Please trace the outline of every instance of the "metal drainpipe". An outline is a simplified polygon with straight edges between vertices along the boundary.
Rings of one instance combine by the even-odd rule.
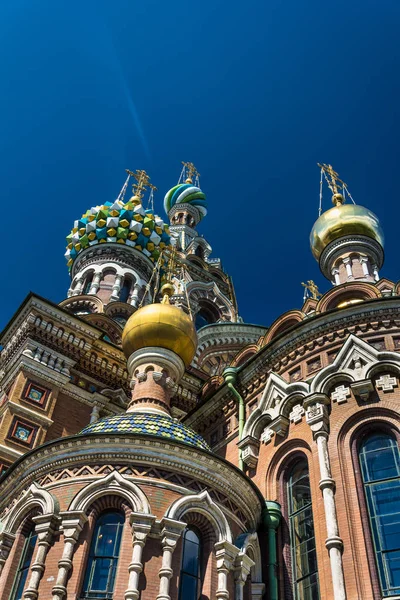
[[[278,567],[276,545],[276,531],[280,523],[281,517],[282,516],[280,504],[274,501],[270,501],[266,500],[262,515],[264,525],[267,530],[268,536],[268,582],[269,592],[268,596],[269,600],[278,600],[279,596],[278,587],[278,580],[277,569]]]
[[[239,441],[240,442],[242,438],[245,421],[245,407],[244,400],[234,386],[237,380],[237,373],[238,369],[234,367],[227,367],[223,372],[223,376],[226,383],[230,391],[231,391],[238,403]],[[239,448],[239,468],[244,472],[244,463],[241,456],[241,451]]]

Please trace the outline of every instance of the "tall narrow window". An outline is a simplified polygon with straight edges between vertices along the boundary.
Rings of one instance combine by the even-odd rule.
[[[125,279],[122,287],[120,291],[119,298],[121,302],[127,302],[130,294],[131,288],[132,283],[130,279]]]
[[[372,535],[382,591],[383,596],[400,595],[400,456],[397,442],[392,436],[382,432],[376,432],[364,439],[359,450],[359,455]]]
[[[113,597],[114,586],[120,548],[121,538],[124,521],[124,516],[118,512],[105,512],[97,520],[91,544],[83,589],[81,596],[81,600],[111,600]]]
[[[37,535],[32,527],[30,532],[27,536],[24,543],[23,549],[17,571],[11,596],[11,600],[22,600],[24,589],[26,584],[37,538]]]
[[[306,460],[301,460],[294,465],[287,483],[289,522],[294,596],[295,600],[319,600],[319,590],[316,549],[311,500],[311,493],[308,466]]]
[[[201,553],[201,540],[199,532],[195,529],[190,527],[185,530],[183,537],[182,562],[180,576],[180,581],[179,600],[198,600],[201,593],[201,563],[200,559]]]
[[[83,292],[83,294],[89,294],[92,285],[94,273],[92,272],[86,277],[85,286]]]

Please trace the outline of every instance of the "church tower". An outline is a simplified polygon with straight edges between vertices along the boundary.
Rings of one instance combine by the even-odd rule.
[[[352,203],[346,203],[346,194],[352,200],[346,185],[330,165],[319,165],[321,169],[321,201],[323,177],[333,195],[332,200],[334,207],[321,214],[314,225],[310,235],[310,242],[313,255],[319,263],[323,275],[335,285],[351,282],[368,282],[373,283],[379,280],[379,271],[383,264],[384,258],[384,236],[378,219],[374,213],[362,206]]]

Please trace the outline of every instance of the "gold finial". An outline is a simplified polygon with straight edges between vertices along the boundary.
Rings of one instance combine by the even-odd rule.
[[[182,161],[183,166],[186,171],[187,177],[185,181],[185,183],[193,183],[193,178],[195,177],[199,177],[200,175],[196,168],[192,162],[186,162]]]
[[[131,201],[137,201],[135,202],[140,203],[144,195],[145,189],[149,188],[154,191],[158,189],[150,183],[150,178],[145,170],[136,170],[136,172],[131,171],[126,168],[126,172],[136,180],[132,187],[134,195]]]
[[[345,201],[344,197],[342,193],[343,189],[347,189],[346,184],[340,179],[338,174],[331,165],[317,163],[323,172],[328,185],[333,194],[332,201],[336,206],[342,205]]]
[[[313,280],[308,280],[307,283],[302,282],[301,285],[309,292],[310,292],[313,299],[319,299],[322,295],[323,294],[319,292],[318,287],[314,282]]]

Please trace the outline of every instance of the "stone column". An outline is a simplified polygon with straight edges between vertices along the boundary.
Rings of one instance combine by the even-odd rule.
[[[215,548],[217,565],[218,581],[216,595],[216,599],[229,600],[228,581],[228,574],[233,568],[236,557],[239,552],[238,548],[227,541],[220,542],[217,542],[214,547]]]
[[[334,285],[340,285],[340,281],[339,270],[338,268],[333,268],[332,270],[332,274],[334,278]]]
[[[8,557],[13,544],[15,539],[15,535],[4,531],[0,533],[0,575],[1,575],[4,565]]]
[[[368,257],[360,255],[359,258],[360,264],[361,264],[364,276],[368,277],[370,275],[368,267]]]
[[[117,274],[115,277],[114,286],[113,284],[112,293],[110,299],[115,301],[119,300],[119,295],[120,293],[123,276],[124,275]]]
[[[163,551],[162,564],[159,574],[160,580],[159,594],[157,596],[157,600],[171,600],[169,592],[170,584],[170,580],[173,574],[171,566],[172,562],[172,555],[175,549],[177,542],[186,526],[186,523],[167,518],[163,518],[161,522],[162,530],[162,547]]]
[[[373,274],[375,281],[379,281],[379,275],[378,268],[376,264],[375,263],[372,267],[373,271]]]
[[[138,308],[137,307],[139,303],[139,293],[141,289],[141,284],[137,283],[134,286],[132,294],[130,300],[130,304],[136,308]]]
[[[84,278],[83,274],[79,274],[76,278],[76,283],[72,293],[73,296],[80,295],[82,292],[84,280]]]
[[[130,522],[132,527],[133,543],[132,561],[129,567],[129,581],[128,588],[125,593],[125,600],[138,600],[140,594],[138,585],[139,583],[139,576],[143,569],[142,560],[142,555],[146,540],[155,519],[153,515],[134,513],[130,514]]]
[[[38,597],[38,592],[39,584],[45,569],[45,561],[47,553],[55,532],[59,524],[59,518],[52,514],[44,514],[31,518],[35,523],[35,531],[38,535],[37,548],[35,559],[31,567],[31,575],[28,586],[23,595],[24,599],[36,600]]]
[[[62,526],[64,537],[64,548],[62,557],[58,564],[58,574],[56,582],[52,590],[52,596],[53,600],[63,600],[66,594],[67,590],[66,586],[68,574],[72,566],[72,557],[75,545],[78,539],[83,527],[87,520],[86,514],[82,511],[66,511],[60,513],[62,520]]]
[[[327,406],[329,403],[329,398],[324,394],[314,393],[305,400],[304,405],[306,412],[306,421],[310,426],[317,444],[318,450],[318,455],[321,479],[319,485],[323,495],[324,507],[328,538],[324,541],[329,554],[333,586],[334,600],[346,600],[346,594],[342,558],[343,542],[339,535],[335,498],[335,483],[331,475],[330,460],[328,446],[328,415]]]
[[[234,572],[235,582],[235,600],[244,600],[244,587],[247,579],[251,571],[251,569],[255,564],[253,560],[245,554],[241,552],[237,556],[235,562],[235,568]]]
[[[93,278],[90,289],[88,293],[91,294],[96,294],[99,290],[102,273],[100,270],[99,272],[95,272]]]
[[[347,276],[348,278],[352,278],[353,276],[352,270],[351,259],[348,257],[347,257],[343,259],[343,262],[346,268]]]

